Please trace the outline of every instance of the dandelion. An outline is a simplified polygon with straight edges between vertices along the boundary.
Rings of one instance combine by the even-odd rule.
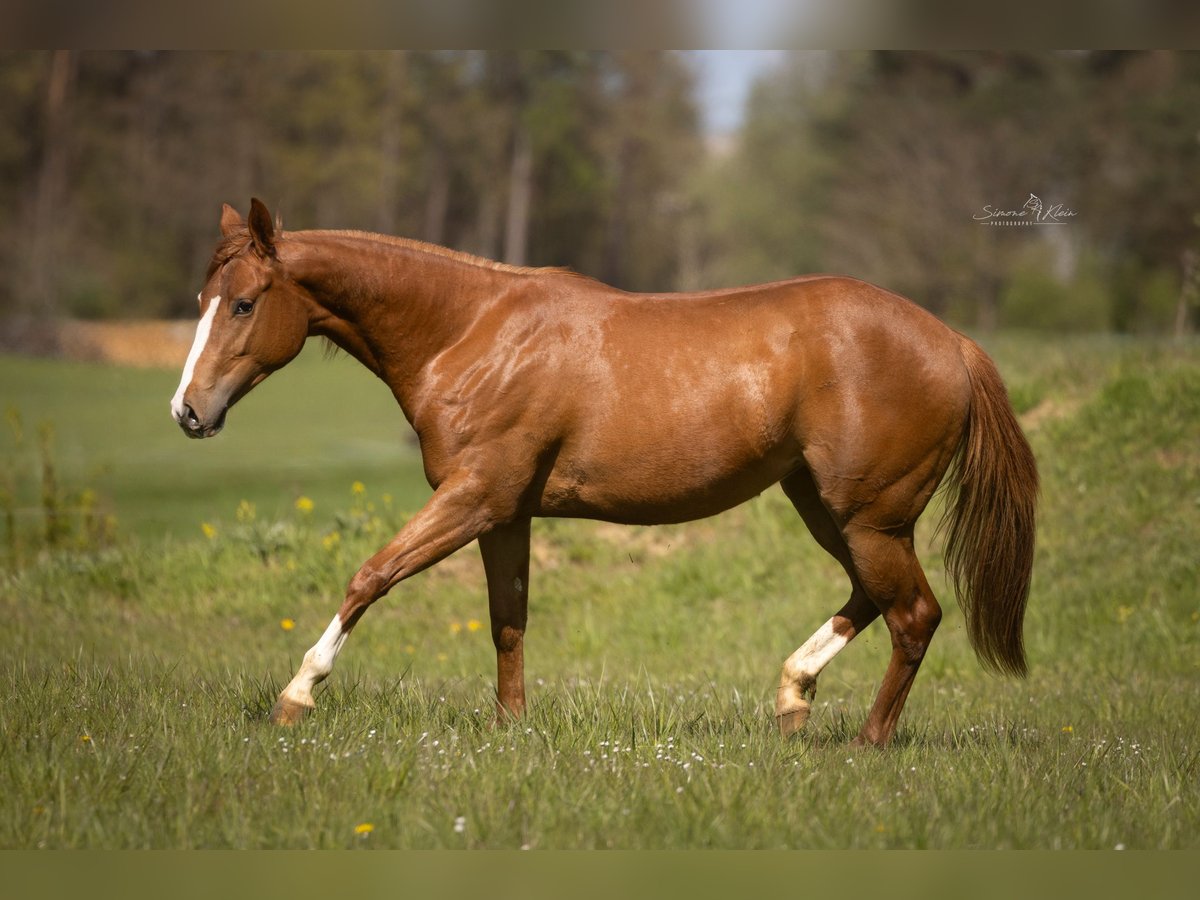
[[[466,624],[468,631],[473,632],[479,631],[482,627],[482,623],[476,619],[470,619]]]
[[[455,818],[453,827],[455,833],[460,834],[464,833],[466,828],[466,818],[463,816],[459,816]]]
[[[1073,726],[1069,724],[1062,727],[1061,732],[1065,734],[1073,734]]]
[[[90,743],[92,739],[89,734],[84,734],[79,737],[80,742],[85,744]]]
[[[280,622],[280,627],[285,631],[290,631],[294,629],[296,622],[290,618],[283,618]]]
[[[314,503],[308,496],[300,496],[295,502],[295,508],[302,513],[311,513],[314,508]]]
[[[357,480],[352,483],[351,489],[352,495],[359,496],[365,494],[366,489],[363,482]]]
[[[217,534],[217,530],[214,526],[207,522],[201,522],[200,528],[205,537],[210,540],[214,540]]]
[[[365,837],[373,832],[374,828],[373,823],[368,822],[364,822],[356,825],[353,832],[358,836]]]
[[[450,622],[450,634],[457,636],[461,632],[463,627],[461,623],[457,621]]]

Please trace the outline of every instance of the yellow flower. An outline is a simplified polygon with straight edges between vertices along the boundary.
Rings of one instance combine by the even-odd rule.
[[[324,536],[322,540],[323,545],[327,550],[331,550],[338,546],[340,542],[340,533],[335,531]]]
[[[448,654],[444,653],[438,653],[436,658],[440,662],[446,662],[448,659]]]
[[[1062,727],[1061,731],[1065,734],[1073,734],[1073,726],[1069,724]]]
[[[85,743],[90,743],[92,739],[90,735],[84,734],[79,737],[80,742]]]
[[[467,629],[471,632],[476,632],[482,628],[482,624],[479,620],[475,619],[470,619],[466,624]]]
[[[416,651],[415,645],[409,644],[405,646],[404,651],[409,654],[414,654]]]
[[[355,495],[363,495],[366,489],[364,483],[356,480],[352,483],[351,492]]]
[[[293,619],[289,618],[283,618],[280,622],[280,627],[285,631],[290,631],[294,629],[295,623]]]
[[[354,831],[356,835],[365,836],[370,834],[374,829],[373,823],[365,822],[355,826]]]
[[[1118,622],[1123,623],[1133,614],[1134,610],[1133,606],[1123,605],[1117,607],[1116,614]]]
[[[244,499],[239,504],[236,511],[236,517],[239,522],[249,522],[254,520],[256,516],[256,508],[254,504]]]
[[[200,526],[201,530],[205,537],[211,540],[216,538],[217,532],[216,527],[207,522],[202,522]]]
[[[452,635],[457,635],[461,632],[463,627],[461,623],[457,621],[450,622],[450,631]]]
[[[309,513],[313,511],[314,507],[313,501],[308,496],[300,496],[295,502],[295,508],[302,513]]]

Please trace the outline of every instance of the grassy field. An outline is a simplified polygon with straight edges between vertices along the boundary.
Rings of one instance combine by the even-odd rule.
[[[243,498],[254,503],[263,514],[280,516],[302,494],[326,507],[343,501],[347,486],[356,479],[390,492],[408,507],[418,506],[428,494],[412,432],[386,386],[347,356],[323,360],[320,345],[308,347],[293,364],[264,383],[230,413],[228,427],[217,441],[189,441],[169,417],[168,402],[180,379],[177,370],[139,370],[95,364],[0,356],[0,412],[17,411],[26,431],[22,447],[16,447],[12,428],[0,426],[0,454],[15,455],[21,514],[36,517],[38,490],[37,426],[45,421],[53,425],[56,461],[62,481],[91,487],[107,498],[124,532],[144,537],[198,535],[198,523],[230,515]]]
[[[119,520],[113,544],[24,553],[0,575],[0,847],[799,848],[1195,848],[1200,846],[1200,574],[1200,347],[1111,339],[1052,339],[1007,335],[988,343],[1009,382],[1040,463],[1044,483],[1037,566],[1026,627],[1032,674],[1023,682],[985,676],[970,653],[928,524],[922,557],[947,614],[907,705],[897,742],[889,751],[850,749],[885,667],[890,642],[876,624],[825,671],[808,731],[786,743],[773,731],[772,706],[779,663],[841,604],[848,590],[838,566],[818,549],[777,489],[724,516],[685,526],[643,530],[580,522],[536,522],[528,656],[531,714],[517,725],[491,728],[492,656],[481,567],[472,546],[378,602],[353,635],[310,720],[285,732],[264,723],[274,695],[333,614],[353,570],[428,493],[388,392],[345,360],[302,359],[247,398],[216,441],[186,442],[165,415],[177,374],[0,358],[3,404],[18,403],[29,433],[42,418],[54,421],[62,484],[94,487]],[[0,448],[19,477],[22,515],[36,525],[38,456],[6,435]]]

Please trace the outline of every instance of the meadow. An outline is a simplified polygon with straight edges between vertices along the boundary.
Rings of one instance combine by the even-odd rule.
[[[344,358],[325,361],[314,347],[242,402],[217,440],[187,442],[166,414],[178,373],[0,357],[0,405],[20,409],[20,437],[10,421],[0,440],[16,537],[6,540],[0,593],[0,846],[8,848],[1195,848],[1200,846],[1200,571],[1200,344],[1103,337],[1054,338],[1004,333],[984,343],[998,361],[1038,458],[1043,480],[1037,560],[1026,628],[1031,673],[1025,681],[991,677],[976,665],[945,577],[931,509],[920,533],[923,563],[947,614],[914,686],[895,745],[884,751],[847,746],[864,719],[891,649],[885,630],[875,624],[825,670],[807,731],[786,742],[773,729],[774,690],[781,661],[840,606],[849,590],[838,566],[818,548],[778,489],[713,520],[653,529],[567,521],[536,521],[527,656],[531,710],[521,722],[493,726],[493,666],[482,566],[473,546],[395,589],[356,628],[310,719],[287,731],[264,721],[277,692],[334,613],[352,572],[429,494],[407,426],[385,388]],[[46,546],[37,427],[53,424],[53,463],[64,517],[79,503],[114,519],[110,538],[70,532]]]

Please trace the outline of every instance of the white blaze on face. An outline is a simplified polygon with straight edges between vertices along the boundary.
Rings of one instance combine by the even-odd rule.
[[[219,295],[213,297],[208,308],[199,321],[194,341],[186,361],[178,388],[171,402],[171,411],[176,421],[181,421],[184,413],[184,396],[192,381],[194,370],[206,346],[221,298]]]

